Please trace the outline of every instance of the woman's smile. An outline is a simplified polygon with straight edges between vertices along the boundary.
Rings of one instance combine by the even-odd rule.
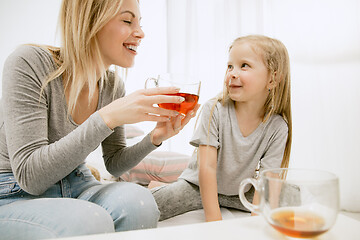
[[[136,55],[137,53],[137,48],[139,44],[129,43],[123,43],[123,45],[127,50],[131,52],[131,53]]]

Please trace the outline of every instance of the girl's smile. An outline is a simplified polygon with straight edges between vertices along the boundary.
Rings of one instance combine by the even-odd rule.
[[[268,94],[267,84],[268,86],[269,77],[268,70],[259,54],[255,52],[252,46],[246,43],[237,43],[230,49],[228,67],[225,78],[225,81],[230,98],[234,101],[241,102],[257,102],[263,105]]]
[[[235,90],[235,91],[240,89],[242,88],[242,84],[240,83],[235,83],[238,81],[232,81],[232,79],[230,79],[229,82],[228,87],[229,85],[229,91],[234,90]]]

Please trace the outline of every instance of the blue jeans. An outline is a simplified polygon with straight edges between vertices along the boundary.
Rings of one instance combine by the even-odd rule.
[[[45,192],[39,196],[30,195],[21,189],[15,179],[12,173],[0,173],[0,231],[1,239],[36,239],[53,238],[131,230],[147,228],[156,228],[159,216],[159,212],[155,201],[150,191],[142,186],[136,184],[124,182],[119,182],[108,184],[102,184],[95,180],[90,171],[83,163],[66,177],[51,187]]]

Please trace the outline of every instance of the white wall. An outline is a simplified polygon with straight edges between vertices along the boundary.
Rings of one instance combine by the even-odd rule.
[[[278,0],[273,4],[268,6],[272,12],[272,19],[268,15],[267,29],[284,42],[288,48],[292,63],[292,97],[293,129],[293,143],[290,167],[314,168],[328,170],[337,174],[340,178],[341,204],[344,209],[360,211],[360,181],[358,170],[360,166],[360,129],[359,125],[360,117],[360,21],[359,13],[360,2],[356,0],[336,1],[282,1]]]
[[[56,37],[56,32],[58,13],[61,1],[59,0],[33,0],[29,1],[25,0],[10,0],[12,1],[0,0],[0,71],[1,77],[4,62],[6,58],[18,45],[26,43],[33,43],[55,45],[60,41],[59,37]]]

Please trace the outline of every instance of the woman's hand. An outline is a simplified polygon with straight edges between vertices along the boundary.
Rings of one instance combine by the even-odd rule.
[[[99,113],[109,128],[113,129],[118,126],[125,124],[129,124],[144,121],[154,121],[161,123],[170,122],[171,117],[175,117],[179,114],[177,111],[164,109],[154,106],[160,103],[175,103],[179,104],[185,100],[183,97],[177,96],[168,96],[164,94],[174,94],[179,92],[179,88],[169,87],[160,87],[158,88],[144,89],[136,91],[122,98],[117,99],[99,110]]]
[[[178,113],[177,116],[173,117],[170,118],[170,121],[160,122],[159,121],[151,134],[151,142],[155,145],[159,145],[164,141],[173,136],[179,133],[190,120],[195,116],[196,116],[196,113],[200,106],[200,104],[197,104],[194,109],[189,112],[188,113],[185,117]]]

